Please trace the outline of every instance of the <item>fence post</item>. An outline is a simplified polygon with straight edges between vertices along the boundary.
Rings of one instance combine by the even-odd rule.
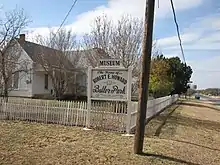
[[[4,100],[2,104],[3,104],[3,110],[4,118],[7,119],[8,118],[7,107],[7,102]]]
[[[175,101],[174,102],[174,97],[175,96],[171,95],[171,103],[172,105]]]
[[[48,99],[46,102],[46,124],[48,121],[47,122],[48,119]]]
[[[126,133],[129,134],[130,134],[131,128],[131,93],[132,77],[132,67],[129,67],[128,70],[128,76],[127,91],[127,114],[126,129]]]
[[[79,111],[82,112],[80,111],[84,108],[81,108],[81,102],[77,102],[76,115],[76,123],[75,123],[77,127],[78,125],[79,115]]]
[[[68,101],[67,106],[66,121],[67,126],[68,124],[68,120],[70,107],[70,101]]]
[[[90,121],[91,113],[90,115],[91,111],[91,89],[92,91],[91,87],[92,89],[91,83],[92,85],[92,69],[90,66],[88,69],[88,76],[87,91],[87,108],[86,123],[86,127],[89,128],[90,126]]]

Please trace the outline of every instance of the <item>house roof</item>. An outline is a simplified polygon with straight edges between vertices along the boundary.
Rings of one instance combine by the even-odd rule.
[[[75,51],[71,51],[69,57],[71,62],[72,61],[77,61],[77,63],[75,64],[77,68],[88,68],[92,63],[96,62],[96,60],[90,61],[91,59],[88,58],[88,56],[92,57],[93,56],[99,54],[101,58],[109,58],[109,56],[104,52],[105,51],[99,48],[91,48],[93,49],[81,50]],[[96,65],[98,64],[93,64]]]
[[[29,56],[32,60],[38,64],[43,65],[41,64],[47,65],[55,67],[60,67],[61,65],[67,69],[71,69],[76,70],[85,69],[92,64],[92,65],[96,65],[96,63],[97,59],[93,59],[98,54],[103,58],[107,58],[108,57],[107,53],[103,50],[99,48],[93,48],[86,50],[69,51],[63,52],[59,50],[55,49],[45,46],[31,42],[25,40],[25,35],[21,33],[20,38],[16,39],[20,45]],[[87,57],[92,57],[92,59],[91,58]]]
[[[42,60],[52,66],[56,67],[56,66],[58,67],[62,65],[69,69],[73,68],[73,66],[71,62],[68,59],[63,53],[63,52],[58,50],[41,45],[32,42],[26,41],[22,42],[24,43],[20,43],[21,46],[24,50],[34,62],[41,64],[42,64]]]

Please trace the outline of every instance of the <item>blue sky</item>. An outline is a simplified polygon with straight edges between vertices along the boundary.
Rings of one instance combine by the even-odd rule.
[[[192,66],[194,72],[192,78],[193,82],[197,84],[199,88],[214,87],[220,87],[220,40],[220,0],[174,0],[174,4],[176,8],[177,16],[181,32],[181,37],[183,41],[183,45],[186,59],[188,64]],[[71,26],[76,33],[81,34],[88,31],[91,21],[97,16],[105,13],[115,19],[119,19],[122,14],[129,14],[135,17],[142,17],[144,13],[145,0],[79,0],[67,20],[66,25]],[[57,0],[40,0],[36,1],[24,0],[1,0],[0,4],[5,12],[6,11],[15,8],[17,6],[24,9],[33,21],[28,28],[35,34],[39,33],[44,35],[47,31],[47,27],[56,27],[60,24],[73,2],[72,0],[67,0],[63,1]],[[176,33],[176,28],[174,23],[169,0],[160,0],[159,7],[156,6],[154,33],[154,38],[157,42],[159,47],[165,55],[169,57],[174,56],[181,56]]]
[[[20,8],[24,8],[25,12],[30,16],[33,22],[33,23],[29,26],[34,28],[38,27],[51,26],[59,26],[60,24],[73,2],[73,0],[39,0],[35,1],[25,0],[1,0],[0,4],[2,4],[4,9],[7,10],[13,9],[17,6]],[[98,6],[101,5],[106,5],[108,1],[104,0],[79,0],[76,5],[76,7],[72,11],[66,23],[66,24],[71,23],[73,22],[78,14],[94,9]]]

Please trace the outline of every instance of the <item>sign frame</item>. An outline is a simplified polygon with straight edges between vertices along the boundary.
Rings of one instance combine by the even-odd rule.
[[[129,97],[128,94],[130,90],[129,87],[130,89],[131,83],[131,78],[128,76],[130,76],[130,72],[132,72],[128,69],[130,68],[91,68],[91,70],[89,70],[89,71],[91,75],[91,79],[89,80],[91,84],[91,88],[88,88],[89,91],[89,89],[91,90],[91,94],[89,93],[91,95],[87,95],[93,100],[102,100],[117,101],[127,101]],[[126,75],[127,73],[127,82],[126,87],[127,85],[127,91],[126,98],[122,99],[106,98],[97,98],[92,96],[92,79],[93,71],[113,71],[117,72],[124,71],[125,73]]]
[[[111,67],[95,67],[97,68],[88,67],[88,72],[87,97],[87,109],[86,126],[89,127],[90,127],[90,118],[91,104],[92,100],[109,101],[116,101],[127,102],[128,106],[127,107],[127,122],[130,122],[131,120],[131,98],[132,80],[132,67],[125,68],[123,67],[115,67],[109,66]],[[94,71],[125,71],[128,76],[127,77],[127,92],[126,96],[127,95],[125,99],[104,98],[98,98],[92,97],[92,72]],[[131,131],[130,130],[130,125],[127,124],[126,131],[127,132]]]

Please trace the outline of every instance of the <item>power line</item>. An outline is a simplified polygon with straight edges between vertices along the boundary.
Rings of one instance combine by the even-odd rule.
[[[76,4],[77,0],[73,1],[73,4],[71,6],[71,7],[64,18],[59,27],[55,34],[54,34],[52,39],[50,41],[50,45],[55,38],[58,33],[64,24],[69,15]],[[55,43],[56,45],[56,42]]]
[[[71,12],[73,8],[76,4],[77,0],[75,0],[72,5],[65,17],[60,25],[58,31],[57,29],[57,33],[58,33],[60,29],[61,29],[65,22]]]
[[[184,63],[186,64],[185,57],[183,49],[182,42],[180,35],[179,26],[177,22],[177,20],[175,10],[173,2],[173,0],[170,0],[173,13],[174,20],[176,27],[178,37],[179,41],[179,43],[182,55]]]

